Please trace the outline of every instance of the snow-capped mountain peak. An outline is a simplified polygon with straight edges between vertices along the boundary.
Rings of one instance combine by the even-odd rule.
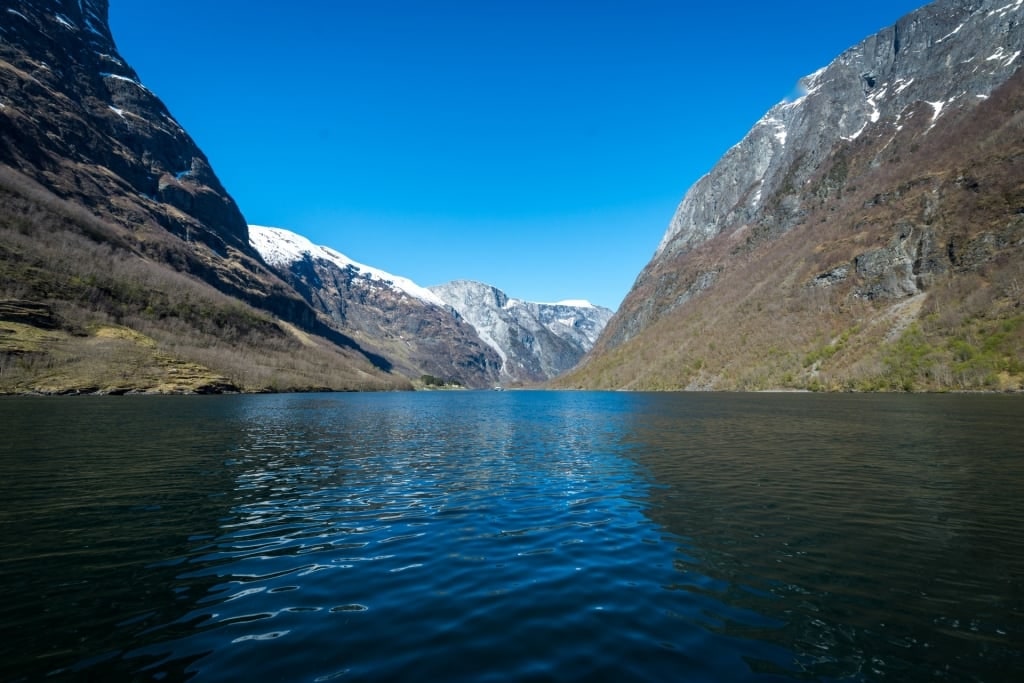
[[[506,379],[535,381],[552,377],[573,367],[592,346],[612,315],[612,311],[596,306],[585,300],[567,300],[552,304],[525,301],[511,297],[491,285],[469,281],[455,281],[430,288],[441,297],[466,320],[475,327],[482,340],[493,347],[503,359],[502,374]]]
[[[497,380],[521,382],[544,381],[573,367],[594,344],[613,312],[582,299],[566,300],[551,304],[523,301],[483,282],[456,281],[426,289],[411,280],[355,261],[332,248],[315,244],[307,238],[286,229],[249,225],[249,240],[261,257],[319,311],[366,338],[381,339],[395,351],[404,371],[415,377],[423,373],[458,379],[471,386],[490,386]]]
[[[342,268],[352,268],[364,277],[380,281],[420,300],[446,308],[446,303],[434,293],[409,279],[357,262],[345,255],[329,247],[317,245],[305,237],[285,229],[254,225],[249,225],[250,242],[268,264],[277,267],[284,267],[308,257],[315,259],[324,259]]]

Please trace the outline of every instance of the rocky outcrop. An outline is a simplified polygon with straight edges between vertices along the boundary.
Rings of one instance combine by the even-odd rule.
[[[45,330],[57,329],[61,324],[59,319],[54,313],[52,306],[42,303],[30,301],[6,299],[8,300],[0,300],[0,322],[14,322],[28,325]]]
[[[1024,39],[1024,2],[1017,0],[937,0],[843,53],[832,63],[801,80],[802,96],[776,105],[684,196],[651,262],[640,275],[633,290],[643,296],[627,296],[604,340],[615,347],[640,333],[678,305],[681,296],[703,289],[697,281],[707,272],[680,268],[677,260],[719,235],[735,237],[734,254],[746,253],[804,223],[817,201],[836,197],[849,188],[849,168],[842,154],[869,140],[885,140],[878,148],[879,155],[908,133],[924,134],[960,112],[976,107],[1020,68]],[[869,279],[877,279],[881,262],[905,258],[879,252],[862,256],[859,269]],[[905,285],[865,289],[865,297],[908,293],[909,275],[893,272]]]
[[[914,240],[913,229],[908,229],[893,238],[887,246],[860,254],[854,260],[854,269],[860,280],[860,285],[856,291],[856,295],[870,300],[887,299],[897,299],[916,294],[922,289],[922,284],[918,279],[918,269],[914,266],[921,262],[920,256],[924,249],[927,241],[927,235]]]
[[[482,283],[467,281],[456,281],[429,288],[475,327],[481,338],[501,355],[501,376],[504,381],[519,382],[536,382],[550,379],[574,367],[592,347],[612,315],[610,310],[581,301],[574,301],[550,304],[523,301],[509,297],[499,289]]]

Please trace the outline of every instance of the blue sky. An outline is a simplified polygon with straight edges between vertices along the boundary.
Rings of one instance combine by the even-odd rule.
[[[289,3],[252,0],[111,0],[110,21],[120,52],[195,139],[250,223],[287,228],[363,262],[428,286],[459,278],[489,282],[517,298],[539,301],[584,298],[615,309],[652,256],[682,195],[775,103],[792,94],[799,78],[828,63],[842,51],[925,3],[920,0],[797,1],[784,3],[702,2],[663,0],[293,0]]]

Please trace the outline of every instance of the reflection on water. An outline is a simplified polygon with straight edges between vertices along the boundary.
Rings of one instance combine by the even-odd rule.
[[[462,393],[0,401],[0,421],[8,437],[0,446],[0,576],[2,580],[0,678],[259,680],[409,679],[420,680],[1012,680],[1024,657],[1024,544],[1018,495],[1024,483],[1024,401],[1013,397],[603,394],[597,393],[468,392]]]

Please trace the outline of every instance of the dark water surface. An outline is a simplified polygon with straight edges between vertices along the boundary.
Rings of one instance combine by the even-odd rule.
[[[998,396],[883,396],[464,392],[452,393],[0,400],[0,680],[415,681],[593,680],[710,681],[770,680],[1024,681],[1024,398]]]

